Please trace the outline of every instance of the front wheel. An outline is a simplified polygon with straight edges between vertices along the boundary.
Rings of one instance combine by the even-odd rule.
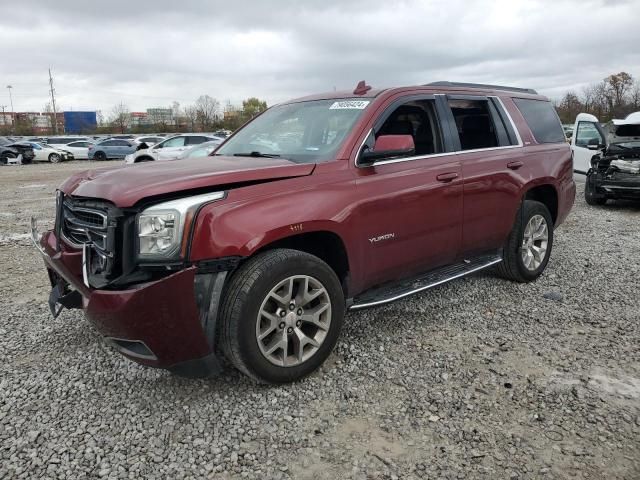
[[[587,176],[585,183],[584,195],[586,203],[591,206],[600,206],[604,205],[607,201],[606,195],[597,192],[595,185],[590,176]]]
[[[94,153],[94,159],[97,161],[103,161],[107,160],[107,157],[105,153],[101,151]]]
[[[227,286],[221,310],[221,329],[220,342],[225,356],[236,368],[259,382],[266,383],[282,383],[295,381],[311,373],[321,365],[334,348],[342,326],[345,309],[344,294],[339,280],[334,271],[323,260],[304,252],[286,249],[277,249],[262,253],[249,260],[236,271]]]
[[[50,163],[58,163],[61,161],[61,157],[60,155],[56,153],[53,153],[49,155],[48,159]]]
[[[553,245],[553,222],[549,210],[543,203],[531,200],[525,200],[518,211],[513,228],[503,250],[503,260],[497,267],[498,272],[502,277],[519,282],[529,282],[538,278],[547,266]]]

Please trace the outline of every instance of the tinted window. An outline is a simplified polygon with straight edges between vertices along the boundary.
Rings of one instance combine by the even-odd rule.
[[[578,123],[576,134],[575,144],[578,146],[587,146],[591,140],[596,140],[600,143],[602,143],[601,136],[594,124],[595,123],[582,121]]]
[[[462,150],[467,150],[498,147],[498,141],[495,126],[490,112],[488,100],[450,99],[448,102],[454,117],[460,140]]]
[[[514,102],[522,114],[531,130],[535,139],[539,143],[554,143],[565,142],[565,138],[561,123],[553,105],[548,101],[514,98]]]
[[[188,136],[186,144],[189,145],[195,145],[203,143],[208,140],[208,138],[203,136]]]
[[[393,110],[383,124],[376,132],[376,138],[382,135],[410,135],[414,138],[415,152],[406,156],[426,155],[443,152],[439,125],[436,113],[434,100],[416,100],[402,104]]]

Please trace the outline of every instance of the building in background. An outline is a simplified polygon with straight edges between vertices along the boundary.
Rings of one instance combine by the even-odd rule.
[[[97,117],[95,111],[64,111],[64,132],[68,134],[78,134],[90,132],[95,130],[97,126]]]
[[[174,113],[172,108],[165,108],[159,107],[157,108],[148,108],[146,111],[149,123],[153,125],[175,125]]]
[[[141,127],[145,126],[150,125],[149,117],[147,112],[130,112],[130,125],[132,128]]]

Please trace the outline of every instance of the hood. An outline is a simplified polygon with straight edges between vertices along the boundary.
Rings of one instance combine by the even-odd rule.
[[[98,198],[111,201],[118,207],[130,207],[145,198],[192,190],[214,189],[227,185],[247,182],[275,180],[310,175],[315,168],[315,164],[299,164],[283,159],[243,157],[204,157],[177,161],[147,162],[108,169],[90,170],[78,173],[66,180],[60,188],[65,194],[79,197]]]

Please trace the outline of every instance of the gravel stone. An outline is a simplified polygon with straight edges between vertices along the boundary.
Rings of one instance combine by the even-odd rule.
[[[321,370],[294,385],[261,387],[232,370],[215,379],[191,380],[136,365],[117,354],[90,328],[79,311],[65,311],[53,321],[46,304],[49,288],[43,264],[26,235],[30,215],[39,216],[42,229],[53,224],[55,187],[74,171],[120,164],[79,162],[0,168],[0,281],[0,479],[39,478],[180,479],[221,478],[273,479],[566,478],[637,478],[640,471],[640,312],[638,281],[640,263],[640,206],[622,203],[590,208],[583,200],[581,183],[573,212],[556,233],[553,254],[546,273],[534,284],[520,284],[504,281],[487,271],[384,307],[348,314],[338,347]]]

